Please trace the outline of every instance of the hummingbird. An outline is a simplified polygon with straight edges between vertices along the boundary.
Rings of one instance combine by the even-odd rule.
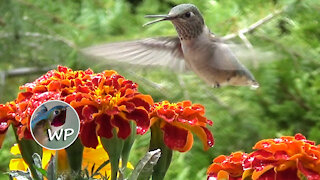
[[[212,33],[206,25],[204,19],[199,10],[194,4],[181,4],[172,8],[168,14],[164,15],[146,15],[145,18],[159,18],[143,25],[145,26],[164,21],[171,21],[176,30],[178,36],[174,37],[159,37],[123,42],[109,43],[85,48],[82,52],[86,55],[93,56],[107,60],[118,61],[138,65],[157,65],[169,67],[176,71],[184,72],[190,70],[203,80],[210,86],[217,87],[228,85],[235,86],[249,86],[253,88],[258,88],[259,84],[255,79],[251,72],[241,63],[227,45],[218,37]]]
[[[35,138],[42,144],[46,144],[44,143],[47,142],[48,136],[47,131],[48,129],[52,129],[52,127],[59,127],[65,124],[66,116],[67,106],[62,106],[60,105],[53,107],[49,110],[43,105],[40,108],[31,121],[31,128]]]

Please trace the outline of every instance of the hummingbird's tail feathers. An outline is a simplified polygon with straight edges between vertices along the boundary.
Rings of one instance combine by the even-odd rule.
[[[112,43],[99,45],[85,48],[80,51],[86,56],[98,58],[98,60],[107,62],[105,64],[115,64],[115,62],[119,64],[123,63],[127,64],[145,66],[160,66],[169,67],[173,70],[183,72],[187,70],[183,56],[180,41],[178,37],[161,37],[157,38],[151,38],[134,41]]]

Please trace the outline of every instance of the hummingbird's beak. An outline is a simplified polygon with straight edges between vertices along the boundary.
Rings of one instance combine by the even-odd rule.
[[[166,15],[146,15],[145,18],[161,18],[153,21],[151,21],[143,25],[143,27],[146,26],[159,22],[163,21],[170,20],[174,19],[174,16]]]

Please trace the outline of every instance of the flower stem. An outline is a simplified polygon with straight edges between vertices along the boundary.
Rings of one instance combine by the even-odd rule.
[[[124,144],[124,140],[117,137],[117,133],[115,128],[113,131],[113,137],[108,139],[103,137],[101,138],[101,142],[104,148],[108,154],[111,166],[111,180],[117,180],[117,175],[119,168],[119,162],[123,148]]]
[[[38,174],[36,168],[35,170],[34,162],[32,156],[35,152],[36,153],[41,157],[42,157],[42,147],[37,144],[34,140],[30,140],[24,139],[19,140],[19,138],[17,134],[16,135],[17,130],[13,125],[14,132],[21,154],[21,155],[24,160],[28,165],[29,168],[32,175],[32,178],[36,180],[40,180],[41,178]]]
[[[124,172],[126,170],[127,164],[129,157],[131,149],[136,137],[136,125],[132,120],[130,123],[131,133],[129,137],[125,140],[124,145],[121,156],[122,161],[122,165],[121,168]]]
[[[72,145],[67,148],[66,147],[67,157],[71,170],[72,173],[79,174],[81,171],[83,151],[84,148],[79,139],[78,137],[77,139]]]
[[[172,157],[172,150],[167,147],[164,143],[163,138],[163,133],[161,129],[160,130],[160,126],[159,122],[156,122],[151,128],[151,137],[149,151],[155,150],[157,149],[161,149],[161,156],[154,168],[154,171],[152,175],[152,180],[163,180],[168,169],[170,165]]]

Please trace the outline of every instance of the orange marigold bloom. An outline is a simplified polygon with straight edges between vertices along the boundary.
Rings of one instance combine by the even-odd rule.
[[[268,180],[300,180],[304,179],[313,180],[320,180],[320,145],[316,146],[314,142],[307,140],[302,134],[296,134],[294,137],[290,136],[286,136],[275,139],[267,139],[257,142],[253,149],[257,150],[249,154],[242,154],[238,152],[226,157],[227,156],[221,156],[217,157],[207,171],[208,179],[232,179],[232,180],[237,179]]]
[[[118,74],[114,71],[106,71],[95,74],[92,70],[80,71],[73,71],[69,68],[58,65],[58,70],[51,70],[33,82],[20,87],[24,92],[19,93],[16,102],[16,112],[15,116],[18,138],[24,138],[31,139],[29,123],[32,114],[37,107],[48,100],[59,100],[67,102],[76,109],[80,118],[81,126],[79,136],[84,146],[95,148],[98,144],[98,136],[109,138],[113,136],[112,131],[113,127],[117,129],[117,134],[119,138],[126,139],[130,134],[131,130],[129,120],[135,121],[137,125],[137,134],[144,134],[149,128],[150,122],[148,113],[153,102],[152,98],[148,95],[140,94],[137,90],[138,85]]]
[[[252,176],[252,180],[269,178],[276,179],[288,179],[292,180],[299,179],[304,179],[303,176],[310,180],[320,180],[320,146],[315,146],[315,142],[307,140],[304,136],[300,134],[296,134],[295,137],[287,136],[282,137],[277,139],[268,139],[259,141],[253,148],[258,150],[250,154],[244,163],[245,172],[245,176]]]
[[[205,111],[204,107],[199,104],[193,104],[189,101],[185,101],[177,103],[169,103],[168,101],[164,101],[159,103],[154,104],[151,115],[151,124],[159,122],[160,127],[164,133],[164,142],[170,149],[175,150],[182,152],[186,152],[192,147],[193,141],[193,136],[191,132],[195,133],[199,137],[203,143],[205,151],[214,145],[214,141],[213,136],[210,131],[206,127],[206,125],[212,125],[212,121],[204,117]]]
[[[0,149],[3,141],[5,137],[5,134],[10,124],[15,122],[15,117],[16,107],[14,102],[12,102],[4,104],[0,104]]]
[[[212,164],[209,167],[207,171],[208,179],[208,180],[215,179],[225,179],[236,180],[240,180],[242,179],[242,175],[244,171],[242,166],[244,161],[247,157],[247,154],[242,152],[237,152],[233,153],[229,156],[221,155],[214,159]]]

